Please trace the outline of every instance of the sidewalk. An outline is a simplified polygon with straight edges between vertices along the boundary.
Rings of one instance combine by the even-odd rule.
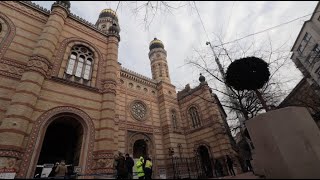
[[[246,173],[238,174],[235,176],[226,176],[218,178],[209,178],[212,179],[262,179],[257,176],[255,176],[252,172],[248,172]]]

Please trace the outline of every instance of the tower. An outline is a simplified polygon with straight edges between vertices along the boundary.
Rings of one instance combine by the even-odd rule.
[[[171,84],[168,67],[166,57],[167,59],[167,53],[161,40],[158,40],[157,38],[153,38],[155,39],[151,41],[149,47],[149,57],[151,65],[152,77],[154,79],[160,81],[164,81],[170,84]]]
[[[116,12],[111,9],[105,9],[103,10],[102,10],[96,23],[96,26],[104,32],[106,32],[107,33],[110,27],[115,24],[117,28],[118,26],[119,28],[118,18]]]

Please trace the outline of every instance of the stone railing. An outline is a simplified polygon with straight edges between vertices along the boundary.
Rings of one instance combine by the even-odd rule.
[[[30,1],[18,1],[21,2],[23,4],[24,4],[37,10],[42,12],[43,13],[48,14],[46,15],[50,15],[50,13],[51,11],[43,7],[42,7],[39,5]]]
[[[121,69],[121,75],[128,78],[133,79],[135,81],[145,84],[149,85],[155,88],[156,88],[157,82],[156,80],[150,78],[137,73],[133,71],[123,67]]]
[[[70,13],[69,17],[74,20],[90,28],[91,29],[96,31],[106,36],[110,35],[110,33],[106,33],[102,31],[94,24],[86,20],[81,17],[70,12]],[[18,1],[21,3],[30,7],[43,13],[49,16],[51,11],[45,8],[44,8],[37,4],[30,1]]]

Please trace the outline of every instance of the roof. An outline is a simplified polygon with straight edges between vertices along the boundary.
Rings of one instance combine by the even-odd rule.
[[[305,78],[301,79],[301,80],[287,96],[279,105],[279,107],[282,107],[286,102],[287,101],[295,94],[306,81],[306,78]]]

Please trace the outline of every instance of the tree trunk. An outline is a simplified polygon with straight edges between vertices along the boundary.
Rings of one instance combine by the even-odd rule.
[[[259,91],[260,90],[255,89],[257,90],[254,90],[263,107],[266,111],[267,113],[269,110],[266,103],[261,94]]]

